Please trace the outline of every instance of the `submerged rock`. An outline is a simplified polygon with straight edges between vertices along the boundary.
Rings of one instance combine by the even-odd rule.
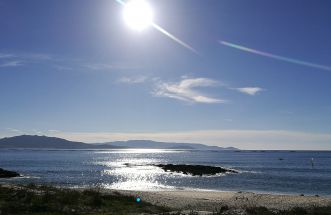
[[[20,175],[19,173],[12,171],[5,170],[1,168],[0,169],[0,178],[6,178],[19,177]]]
[[[161,168],[165,171],[176,172],[182,173],[188,175],[198,176],[207,175],[215,175],[221,173],[238,173],[236,170],[228,169],[221,167],[210,166],[196,165],[186,165],[182,164],[178,165],[170,164],[158,164],[154,166],[156,166]]]

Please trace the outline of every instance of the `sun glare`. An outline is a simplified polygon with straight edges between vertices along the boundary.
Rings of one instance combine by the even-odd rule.
[[[149,4],[144,0],[131,0],[126,3],[124,8],[124,12],[123,13],[124,19],[128,26],[133,29],[139,31],[141,31],[148,27],[152,24],[153,20],[153,11]]]

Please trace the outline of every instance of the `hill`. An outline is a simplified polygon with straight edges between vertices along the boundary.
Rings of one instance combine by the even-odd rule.
[[[0,148],[23,148],[54,149],[82,149],[105,148],[119,148],[110,145],[100,146],[89,144],[88,144],[81,142],[76,142],[54,137],[41,136],[33,135],[23,135],[19,136],[11,137],[0,139]]]

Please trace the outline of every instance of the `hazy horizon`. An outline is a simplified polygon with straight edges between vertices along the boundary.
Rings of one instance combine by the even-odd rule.
[[[53,137],[62,138],[67,140],[87,143],[92,144],[116,142],[117,141],[132,141],[136,140],[176,143],[183,143],[202,144],[211,146],[228,147],[234,147],[243,150],[315,150],[330,151],[329,147],[323,148],[313,148],[310,146],[311,138],[315,138],[318,142],[330,138],[330,135],[325,136],[321,134],[309,137],[306,133],[287,133],[283,131],[266,131],[270,135],[265,137],[258,131],[252,131],[246,132],[245,136],[236,139],[230,138],[239,131],[227,131],[223,136],[218,132],[216,131],[220,135],[215,137],[215,131],[210,131],[210,132],[199,137],[196,135],[202,133],[198,131],[194,131],[190,134],[194,136],[188,137],[189,133],[182,134],[177,132],[172,139],[169,137],[170,133],[164,133],[166,134],[136,133],[127,134],[115,133],[90,134],[82,133],[62,133],[57,135],[53,133],[43,134],[27,134],[23,133],[19,135],[9,136],[4,136],[0,138],[20,136],[21,135],[32,135]],[[295,141],[299,139],[301,148],[295,147],[296,143],[291,149],[287,144],[284,144],[284,137],[291,141]],[[259,136],[260,143],[260,147],[252,148],[247,147],[247,145],[252,139],[256,141],[256,136]],[[267,145],[278,145],[278,147],[264,147]],[[224,139],[223,143],[220,139]],[[278,136],[283,134],[283,136]]]

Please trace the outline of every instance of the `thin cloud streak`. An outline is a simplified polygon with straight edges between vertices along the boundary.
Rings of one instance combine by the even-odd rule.
[[[14,53],[16,54],[8,53],[0,53],[0,68],[2,69],[6,67],[14,67],[36,65],[41,65],[45,64],[50,65],[54,68],[62,71],[77,70],[81,71],[82,69],[87,70],[96,71],[119,70],[134,70],[140,67],[122,62],[107,63],[97,62],[87,62],[87,60],[81,59],[65,58],[54,55],[42,53]]]
[[[130,70],[139,68],[137,66],[129,65],[122,63],[115,63],[111,64],[105,63],[86,63],[88,64],[84,64],[83,67],[88,69],[97,71],[100,70]]]
[[[19,61],[10,61],[8,62],[7,62],[0,64],[0,67],[16,67],[24,65],[23,64],[23,62]]]
[[[207,103],[211,104],[216,103],[224,103],[227,101],[220,99],[211,97],[203,94],[195,88],[200,87],[208,87],[217,86],[218,82],[211,79],[205,78],[194,78],[196,79],[190,78],[192,79],[186,79],[182,80],[178,83],[168,83],[159,81],[156,85],[153,94],[159,97],[166,97],[175,99],[191,103]]]
[[[0,53],[0,59],[8,58],[12,58],[16,56],[15,55],[3,53]]]
[[[226,85],[218,81],[207,78],[190,78],[186,76],[182,76],[182,80],[179,82],[165,82],[158,78],[152,78],[140,75],[132,77],[124,76],[117,80],[118,83],[129,84],[140,84],[148,82],[154,84],[154,88],[151,94],[157,97],[166,97],[191,103],[226,103],[229,101],[204,95],[199,91],[195,88],[208,87],[222,87],[227,90],[233,90],[247,95],[254,96],[261,92],[265,90],[265,89],[258,87],[247,87],[233,88]]]
[[[240,88],[230,88],[232,89],[245,94],[253,96],[259,93],[259,92],[263,91],[263,89],[258,87],[244,87]]]
[[[15,54],[7,53],[0,53],[0,59],[2,59],[2,64],[0,64],[0,67],[13,67],[24,66],[30,64],[41,63],[47,61],[56,61],[56,59],[52,56],[47,54],[33,53],[19,53]]]
[[[12,128],[8,128],[6,129],[10,132],[17,133],[22,133],[22,131],[18,129]]]
[[[51,60],[56,61],[60,59],[58,59],[54,56],[48,54],[40,53],[27,53],[29,54],[24,54],[18,57],[20,57],[24,59],[36,61],[49,61]]]
[[[291,63],[304,66],[310,67],[323,70],[330,71],[331,71],[331,67],[330,66],[322,65],[306,61],[290,58],[283,56],[277,55],[270,53],[254,49],[243,46],[225,41],[222,40],[218,42],[220,43],[220,44],[225,46],[239,50],[250,53],[266,57]]]
[[[139,76],[135,77],[122,77],[117,81],[121,83],[132,84],[137,84],[144,83],[147,79],[147,77],[145,76]]]

